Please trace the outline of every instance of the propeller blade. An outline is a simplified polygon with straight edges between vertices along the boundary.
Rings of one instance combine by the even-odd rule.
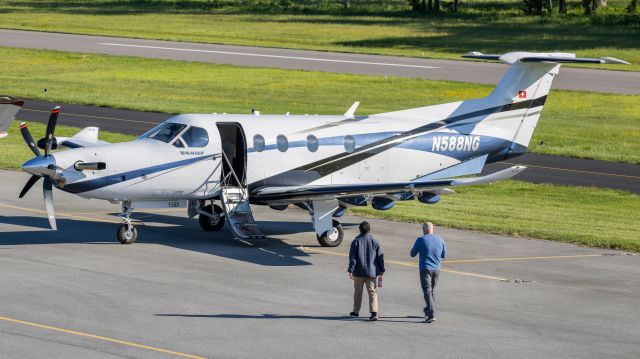
[[[31,188],[39,179],[41,177],[34,175],[32,175],[27,182],[23,188],[19,195],[19,198],[23,198],[26,194]]]
[[[51,112],[47,126],[45,136],[46,143],[45,148],[45,156],[48,156],[50,154],[52,147],[55,129],[57,122],[58,115],[60,111],[60,106],[56,106]]]
[[[36,156],[41,156],[41,153],[34,142],[33,138],[30,133],[29,131],[26,123],[22,122],[20,125],[20,130],[23,137],[28,146]]]
[[[44,176],[43,190],[46,210],[49,222],[52,230],[57,230],[54,207],[53,203],[52,186],[52,182],[50,178]]]

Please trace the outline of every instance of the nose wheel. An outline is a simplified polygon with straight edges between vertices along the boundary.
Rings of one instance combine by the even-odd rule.
[[[117,233],[117,237],[118,241],[122,244],[131,244],[136,242],[138,236],[137,229],[132,225],[123,224],[118,227]]]
[[[129,202],[123,202],[122,209],[123,207],[123,213],[121,216],[124,223],[120,225],[117,231],[117,237],[118,241],[122,244],[131,244],[136,242],[138,236],[137,229],[132,225],[130,217],[132,212],[131,203]]]
[[[224,211],[220,206],[216,205],[208,205],[199,210],[199,223],[201,227],[205,231],[218,231],[223,228],[225,221]]]

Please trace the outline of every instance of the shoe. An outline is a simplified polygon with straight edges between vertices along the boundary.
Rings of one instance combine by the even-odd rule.
[[[354,318],[359,317],[359,314],[355,312],[351,312],[349,315]]]
[[[427,316],[428,318],[428,314],[427,307],[425,307],[423,308],[423,312],[426,318]]]
[[[376,312],[372,312],[370,317],[369,320],[372,321],[376,321],[378,320],[378,316]]]
[[[431,323],[436,321],[435,317],[429,317],[424,321],[427,323]]]

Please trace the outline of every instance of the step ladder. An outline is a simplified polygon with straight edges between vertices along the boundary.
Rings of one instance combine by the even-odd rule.
[[[226,162],[230,173],[224,173],[224,166],[223,168],[222,179],[220,183],[220,197],[223,210],[230,228],[235,237],[247,240],[257,240],[264,239],[265,235],[259,230],[258,225],[255,221],[249,203],[249,194],[247,188],[237,185],[245,183],[238,178],[225,153],[223,151],[222,156]]]

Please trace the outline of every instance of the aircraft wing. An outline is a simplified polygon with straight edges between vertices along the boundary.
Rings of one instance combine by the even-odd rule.
[[[91,147],[109,143],[98,139],[99,128],[95,127],[86,127],[70,138],[58,137],[58,144],[70,148]]]
[[[287,203],[314,200],[337,199],[361,195],[384,195],[402,192],[429,192],[435,194],[442,194],[450,192],[447,187],[484,184],[511,178],[524,170],[526,166],[514,166],[507,169],[483,176],[477,177],[442,179],[408,182],[382,183],[356,184],[324,185],[284,186],[262,187],[255,190],[251,195],[255,201],[266,203]]]

